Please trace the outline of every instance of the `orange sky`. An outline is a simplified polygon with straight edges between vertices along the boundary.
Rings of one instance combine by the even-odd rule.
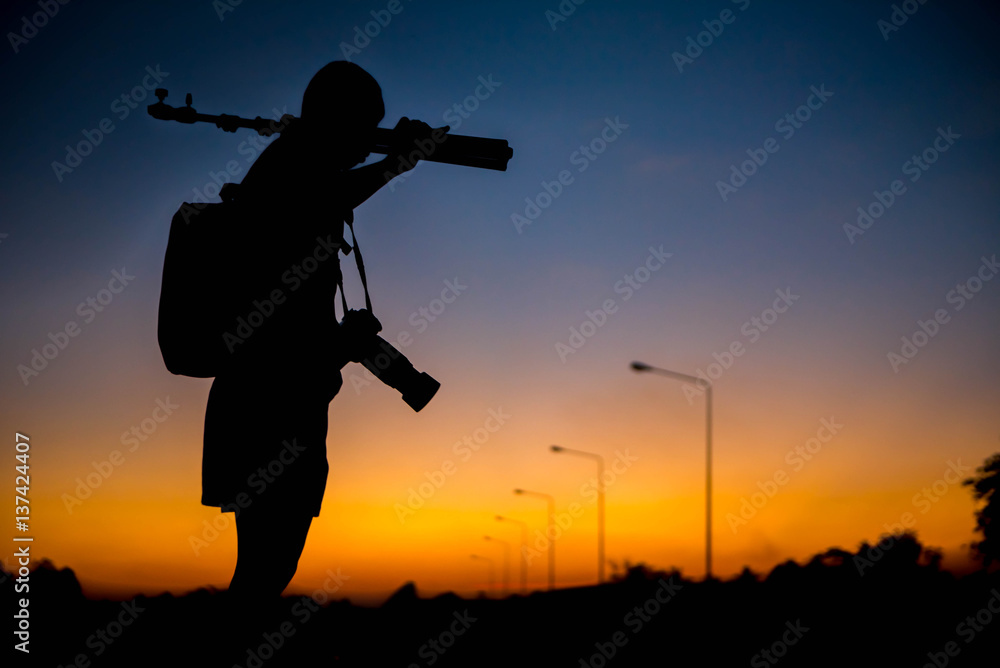
[[[488,534],[519,548],[520,528],[493,519],[498,513],[530,524],[532,546],[542,550],[528,567],[529,587],[545,587],[547,559],[533,532],[545,529],[545,501],[513,495],[515,486],[552,494],[568,527],[555,543],[558,585],[595,582],[597,513],[592,483],[595,462],[547,450],[552,443],[605,455],[609,472],[619,453],[627,454],[607,488],[607,559],[616,563],[643,561],[655,567],[677,566],[695,578],[704,573],[704,405],[698,398],[689,405],[674,380],[633,374],[625,363],[581,362],[608,380],[604,387],[560,393],[554,386],[567,380],[540,378],[522,394],[499,385],[483,388],[454,361],[432,351],[418,351],[419,367],[438,370],[444,388],[427,409],[416,415],[381,384],[351,389],[355,365],[345,370],[346,385],[332,405],[328,446],[331,472],[321,517],[315,519],[292,591],[312,592],[330,577],[327,569],[350,576],[339,594],[372,603],[411,579],[424,594],[450,590],[468,594],[487,587],[487,564],[469,558],[473,553],[494,558],[500,587],[503,548],[482,538]],[[829,378],[755,391],[751,373],[735,367],[715,385],[714,571],[721,576],[735,575],[745,565],[762,572],[788,558],[803,560],[833,545],[851,549],[911,513],[922,542],[945,550],[946,564],[961,566],[972,534],[974,506],[967,488],[955,484],[948,462],[976,466],[991,452],[985,407],[955,402],[935,386],[936,365],[930,360],[920,372],[925,382],[908,384],[905,401],[864,410],[867,399],[834,390]],[[121,595],[226,586],[236,558],[232,516],[200,505],[200,439],[208,381],[161,376],[160,394],[97,387],[85,398],[67,377],[44,415],[24,415],[31,441],[33,554],[74,569],[90,595]],[[155,414],[165,418],[132,452],[122,433]],[[78,480],[98,482],[97,468],[111,473],[83,499]],[[924,410],[944,401],[946,420],[924,420]],[[737,523],[743,498],[761,507]],[[467,436],[483,441],[476,451],[455,445]],[[793,370],[778,370],[771,379],[792,383]],[[511,587],[518,584],[517,555],[512,553]],[[794,449],[811,445],[815,451],[806,462]],[[171,406],[171,416],[155,410],[158,399]],[[576,518],[567,513],[572,502],[581,504]],[[117,449],[119,466],[104,464]],[[410,491],[419,489],[426,498],[420,505]]]

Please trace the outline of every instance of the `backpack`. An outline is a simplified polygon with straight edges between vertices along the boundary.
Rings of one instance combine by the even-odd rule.
[[[202,378],[216,377],[232,361],[233,353],[226,345],[224,339],[226,328],[232,325],[233,309],[226,306],[233,303],[236,275],[229,259],[233,257],[232,241],[240,238],[238,204],[225,200],[220,203],[184,203],[172,217],[164,263],[158,311],[157,337],[160,350],[167,369],[173,374]]]

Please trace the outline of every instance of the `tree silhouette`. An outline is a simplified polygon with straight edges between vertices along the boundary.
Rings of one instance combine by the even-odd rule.
[[[977,523],[976,530],[982,534],[983,540],[972,544],[983,560],[986,569],[994,562],[1000,563],[1000,491],[1000,453],[995,453],[986,460],[983,466],[976,469],[976,476],[963,481],[963,485],[967,485],[973,487],[973,496],[976,501],[986,499],[985,505],[976,512]]]

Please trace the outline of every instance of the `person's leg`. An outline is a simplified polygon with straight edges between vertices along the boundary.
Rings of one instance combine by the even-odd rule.
[[[228,591],[222,594],[219,623],[216,627],[219,640],[215,661],[220,665],[240,664],[246,660],[246,652],[260,643],[262,633],[274,631],[281,620],[281,594],[294,576],[312,518],[309,514],[290,512],[280,514],[252,506],[239,511],[236,520],[238,548],[236,568]]]
[[[240,511],[236,520],[238,546],[237,565],[229,588],[230,594],[242,599],[254,599],[264,602],[276,600],[288,585],[295,574],[312,519],[311,514],[265,510],[251,506]]]

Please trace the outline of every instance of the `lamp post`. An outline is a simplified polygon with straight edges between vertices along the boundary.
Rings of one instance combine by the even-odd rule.
[[[503,563],[502,596],[506,596],[509,591],[509,567],[510,545],[508,542],[486,535],[485,535],[483,540],[492,541],[501,544],[504,550]]]
[[[631,362],[631,368],[637,372],[651,372],[688,383],[692,383],[704,389],[706,400],[706,579],[711,579],[712,575],[712,383],[706,379],[659,368],[640,362]]]
[[[494,564],[492,559],[475,554],[470,554],[471,559],[476,560],[486,561],[488,564],[488,572],[489,576],[488,585],[489,590],[494,590]]]
[[[548,494],[521,489],[514,489],[514,494],[538,497],[546,500],[548,504],[548,590],[554,590],[555,580],[554,538],[555,534],[554,527],[555,505],[554,497]]]
[[[528,524],[523,521],[517,520],[499,515],[497,515],[495,520],[515,523],[521,526],[522,539],[521,544],[520,574],[521,588],[522,594],[527,594],[527,576],[526,578],[528,535]]]
[[[551,451],[555,453],[565,453],[597,460],[598,527],[598,584],[604,583],[605,563],[605,494],[603,474],[605,461],[602,455],[581,451],[552,444]]]

